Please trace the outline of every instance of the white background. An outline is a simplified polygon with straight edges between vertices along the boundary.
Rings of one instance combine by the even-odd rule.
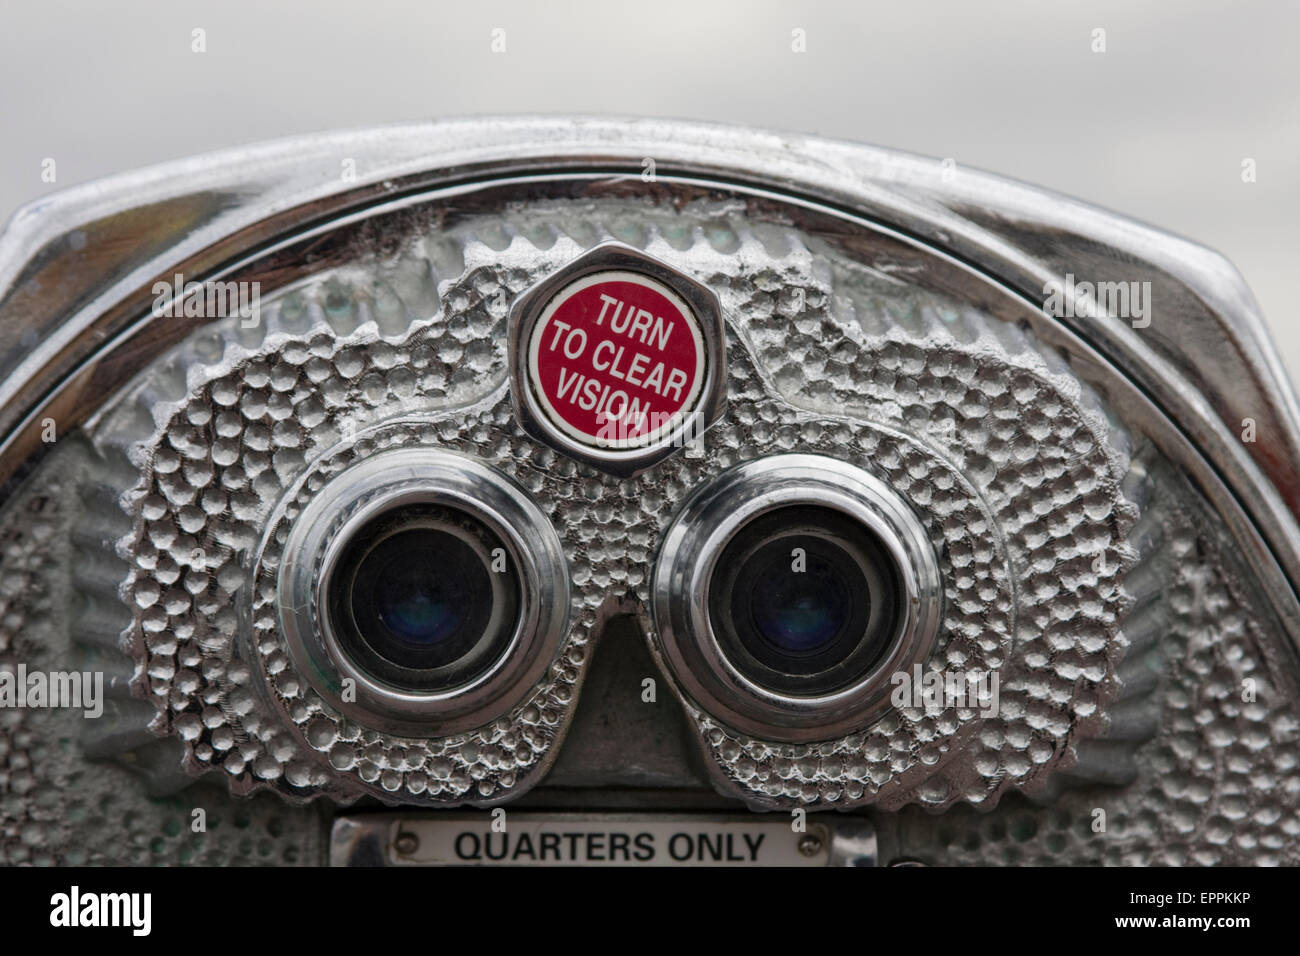
[[[300,132],[486,113],[620,113],[701,119],[817,133],[942,157],[1066,192],[1200,241],[1229,255],[1255,290],[1294,375],[1300,372],[1300,335],[1291,298],[1300,198],[1300,5],[1287,2],[999,2],[745,2],[530,2],[400,3],[393,0],[332,0],[328,2],[2,2],[0,9],[0,218],[52,189],[166,159]],[[41,162],[49,156],[57,161],[57,184],[41,182]],[[1249,156],[1258,164],[1255,184],[1241,182],[1241,162]],[[191,53],[191,30],[206,29],[207,53]],[[506,53],[490,52],[492,29],[506,30]],[[1106,53],[1092,53],[1092,30],[1106,29]],[[793,29],[806,31],[807,53],[791,52]]]

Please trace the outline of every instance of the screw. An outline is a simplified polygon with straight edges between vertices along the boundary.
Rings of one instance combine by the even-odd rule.
[[[408,831],[405,831],[398,834],[394,842],[395,849],[399,855],[409,856],[415,853],[419,847],[419,839],[415,834]]]
[[[802,837],[798,844],[798,850],[802,855],[810,857],[817,855],[821,851],[823,844],[822,838],[813,834],[809,834]]]

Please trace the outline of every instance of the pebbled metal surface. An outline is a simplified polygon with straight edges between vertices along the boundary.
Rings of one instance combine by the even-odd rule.
[[[867,267],[796,252],[784,270],[760,269],[754,279],[743,274],[726,283],[741,330],[778,395],[805,408],[836,410],[848,418],[885,423],[936,448],[954,472],[925,461],[908,443],[859,437],[845,457],[879,472],[916,509],[932,532],[948,591],[944,635],[926,669],[997,673],[1001,683],[1001,712],[990,720],[957,708],[933,717],[905,707],[862,734],[803,748],[739,738],[704,717],[700,727],[714,760],[758,804],[873,802],[888,809],[913,801],[940,808],[961,801],[990,804],[1010,788],[1034,792],[1047,784],[1046,770],[1072,766],[1074,744],[1104,726],[1103,707],[1118,692],[1112,674],[1127,645],[1119,627],[1130,602],[1117,583],[1138,558],[1126,539],[1138,512],[1118,490],[1127,465],[1122,435],[1114,434],[1061,364],[1050,370],[1039,347],[991,316],[942,296],[921,294],[884,259]],[[1008,604],[984,570],[991,546],[1008,568],[1015,595]],[[742,420],[762,422],[759,388],[733,385]],[[952,473],[977,497],[984,516],[974,519],[948,483]],[[994,648],[992,636],[1010,624],[1014,632]],[[987,521],[988,544],[977,536]]]
[[[33,478],[0,518],[0,663],[25,663],[30,670],[102,669],[106,672],[104,716],[87,721],[80,710],[0,708],[0,865],[314,865],[324,861],[326,824],[315,810],[289,807],[271,795],[240,801],[221,788],[183,781],[184,791],[176,790],[177,749],[143,731],[149,707],[127,696],[130,673],[114,651],[71,622],[102,616],[87,590],[73,580],[74,554],[93,545],[83,535],[89,510],[81,489],[94,484],[84,448],[68,438],[52,456],[47,470]],[[195,832],[196,810],[202,811],[203,831]]]
[[[1155,865],[1184,866],[1297,865],[1300,861],[1300,713],[1295,676],[1284,651],[1253,616],[1258,598],[1214,529],[1214,521],[1181,478],[1147,450],[1143,455],[1159,494],[1151,506],[1156,519],[1149,524],[1153,557],[1144,567],[1143,597],[1126,628],[1134,643],[1122,672],[1127,684],[1149,686],[1143,703],[1112,714],[1109,747],[1150,735],[1133,751],[1131,772],[1123,788],[1090,786],[1080,780],[1042,807],[1016,797],[983,814],[959,807],[939,817],[904,809],[891,823],[891,843],[900,855],[946,865]]]
[[[1046,363],[1009,325],[895,274],[886,260],[866,270],[823,250],[814,256],[794,228],[749,228],[742,205],[707,202],[673,206],[554,204],[411,239],[398,256],[327,272],[263,303],[263,328],[206,331],[141,382],[92,429],[105,454],[126,456],[142,478],[124,497],[133,525],[116,550],[131,566],[124,593],[134,611],[129,640],[141,669],[136,684],[160,708],[155,727],[184,739],[190,771],[219,768],[237,793],[268,786],[290,797],[374,795],[391,802],[494,803],[537,783],[567,725],[593,632],[611,609],[641,608],[658,533],[684,494],[735,462],[775,452],[829,453],[874,470],[911,502],[931,535],[947,584],[947,617],[932,668],[1000,673],[1003,711],[991,724],[965,708],[932,715],[905,710],[856,735],[812,745],[781,745],[735,737],[686,702],[723,788],[764,806],[993,802],[1007,789],[1042,787],[1051,769],[1071,766],[1076,741],[1099,732],[1124,644],[1118,625],[1128,602],[1116,582],[1137,557],[1125,540],[1136,513],[1119,492],[1125,461],[1074,379]],[[550,512],[564,541],[575,587],[572,634],[534,696],[502,719],[471,734],[423,740],[389,737],[339,719],[291,669],[272,611],[276,547],[286,528],[263,526],[275,503],[295,481],[306,495],[359,455],[414,441],[471,453],[516,479]],[[587,246],[611,237],[635,243],[716,288],[731,326],[730,411],[706,436],[704,456],[677,455],[634,480],[617,481],[576,464],[523,435],[510,417],[502,324],[511,296]]]

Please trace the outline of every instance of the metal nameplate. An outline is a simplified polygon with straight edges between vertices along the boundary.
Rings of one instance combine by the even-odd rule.
[[[331,842],[330,863],[339,866],[490,866],[758,866],[803,867],[874,864],[875,840],[869,821],[861,818],[827,823],[779,815],[578,813],[487,810],[475,813],[384,813],[341,816],[335,822]]]

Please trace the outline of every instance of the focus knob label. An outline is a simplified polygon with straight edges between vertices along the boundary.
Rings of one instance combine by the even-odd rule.
[[[705,346],[699,323],[689,306],[667,286],[645,275],[623,270],[588,274],[563,288],[546,306],[532,330],[528,350],[528,374],[545,416],[569,436],[592,447],[637,448],[671,434],[697,405],[702,390],[705,368]]]
[[[606,242],[587,251],[520,294],[512,307],[509,339],[512,399],[517,419],[530,435],[572,457],[619,476],[636,474],[695,441],[723,412],[726,385],[724,332],[718,298],[712,290],[675,267],[624,243]]]

